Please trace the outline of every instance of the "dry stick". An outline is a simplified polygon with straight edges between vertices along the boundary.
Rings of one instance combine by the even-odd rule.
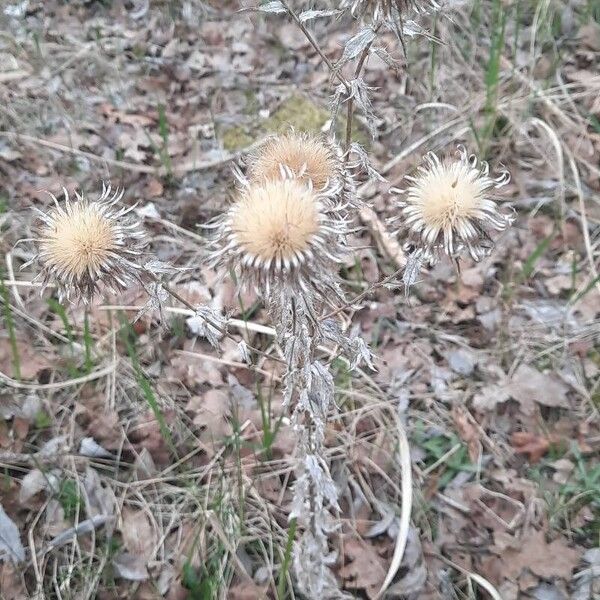
[[[347,81],[335,67],[321,49],[311,33],[285,0],[282,0],[282,3],[290,15],[301,30],[311,45],[318,54],[329,70],[344,86],[347,93],[350,92],[351,87]]]
[[[112,373],[116,368],[116,363],[114,363],[84,376],[64,381],[45,384],[26,383],[15,380],[0,371],[0,381],[8,386],[16,389],[31,390],[37,391],[42,390],[62,389],[64,387],[80,385],[103,377]]]
[[[371,285],[365,290],[350,300],[344,305],[329,313],[320,318],[320,320],[325,320],[334,316],[357,303],[377,289],[385,286],[398,277],[399,274],[403,271],[404,267],[401,267],[388,276],[384,279]]]
[[[27,135],[14,132],[0,132],[0,137],[6,137],[22,141],[29,142],[61,152],[84,157],[90,160],[117,167],[133,172],[163,176],[168,174],[167,169],[163,166],[140,165],[135,163],[107,158],[61,144]],[[191,171],[204,170],[213,168],[236,160],[246,153],[262,143],[262,139],[248,147],[236,152],[222,158],[201,162],[193,160],[185,162],[173,168],[172,172],[176,175],[181,175]]]
[[[196,307],[184,298],[170,286],[164,282],[153,273],[149,271],[145,270],[145,272],[155,284],[162,286],[165,291],[182,304],[189,310],[192,312],[192,316],[197,314],[197,307]],[[211,320],[207,319],[211,327],[218,331],[221,335],[230,339],[236,343],[240,341],[229,333],[218,324]],[[272,356],[258,349],[247,344],[248,349],[263,357],[279,362],[284,362],[280,359]]]
[[[425,552],[430,556],[432,556],[440,560],[456,570],[462,573],[469,578],[473,580],[486,590],[493,600],[503,600],[502,596],[490,582],[481,576],[475,573],[470,571],[448,559],[441,554],[434,552]]]
[[[402,502],[401,509],[400,526],[391,563],[384,581],[374,600],[379,600],[383,595],[392,582],[401,565],[407,542],[410,529],[410,522],[412,510],[413,497],[412,484],[412,468],[410,450],[410,445],[403,424],[399,415],[394,411],[399,441],[399,456],[401,464],[401,476]]]

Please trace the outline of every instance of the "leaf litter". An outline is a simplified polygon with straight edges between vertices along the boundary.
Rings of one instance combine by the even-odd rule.
[[[498,107],[502,136],[491,140],[490,154],[510,165],[520,225],[501,240],[496,255],[479,265],[465,264],[458,275],[441,264],[428,274],[420,262],[404,272],[408,299],[393,290],[379,289],[355,320],[376,351],[376,372],[352,378],[340,364],[336,377],[339,403],[349,412],[326,432],[334,475],[341,489],[351,480],[366,499],[355,513],[350,498],[340,504],[346,523],[335,546],[339,584],[356,597],[376,597],[394,548],[394,527],[401,504],[393,427],[385,408],[397,380],[406,406],[403,414],[413,450],[414,487],[425,499],[414,512],[407,548],[389,595],[428,598],[465,592],[466,580],[443,559],[488,578],[506,598],[592,598],[597,592],[597,481],[599,356],[597,322],[600,309],[589,261],[598,265],[597,244],[600,139],[598,135],[598,23],[583,23],[579,3],[571,3],[558,22],[562,58],[557,59],[531,11],[503,50],[515,67],[503,71]],[[163,596],[184,598],[203,582],[224,579],[230,598],[272,598],[286,543],[295,438],[280,407],[276,361],[260,363],[274,377],[262,379],[240,365],[239,348],[229,349],[218,363],[204,339],[188,339],[184,315],[167,312],[168,330],[150,313],[139,324],[138,358],[155,391],[156,411],[151,411],[125,358],[112,312],[92,308],[93,361],[118,364],[108,377],[73,388],[40,387],[72,378],[80,347],[71,347],[63,324],[33,289],[18,288],[31,322],[15,312],[22,380],[34,386],[32,391],[1,387],[0,461],[9,481],[0,494],[0,585],[5,596],[28,597],[32,591],[29,567],[12,564],[26,559],[25,541],[36,510],[46,511],[32,532],[35,547],[46,549],[45,585],[51,589],[51,568],[77,570],[73,549],[94,562],[100,544],[117,542],[119,549],[110,562],[120,595],[158,581]],[[17,43],[2,40],[0,77],[12,77],[0,90],[7,111],[0,114],[1,129],[22,135],[0,141],[2,252],[25,262],[27,252],[12,246],[28,229],[23,206],[45,206],[40,189],[59,190],[61,182],[90,189],[107,174],[123,183],[155,235],[160,260],[181,267],[172,283],[178,290],[195,286],[218,306],[237,307],[236,285],[197,279],[191,267],[198,263],[197,226],[220,211],[232,188],[226,162],[211,169],[193,167],[229,157],[224,142],[245,145],[282,105],[289,115],[289,88],[303,91],[315,105],[326,107],[330,87],[309,46],[290,28],[283,30],[282,3],[262,4],[263,22],[250,12],[234,20],[190,1],[175,20],[151,4],[140,18],[119,8],[46,2],[42,12],[34,3],[12,3],[2,10]],[[445,110],[460,117],[464,106],[478,127],[478,110],[471,101],[484,94],[485,43],[491,13],[483,6],[480,31],[460,7],[452,20],[439,19],[437,33],[444,45],[410,45],[413,63],[392,76],[376,53],[369,56],[363,80],[350,80],[360,119],[377,139],[360,140],[390,183],[412,170],[425,146],[418,141],[449,122]],[[375,181],[369,230],[355,235],[366,256],[364,278],[376,279],[389,268],[389,250],[381,240],[389,210],[384,182]],[[329,11],[310,10],[300,18],[319,35],[328,56],[357,56],[372,40],[372,28],[330,27]],[[573,155],[586,197],[578,203],[576,180],[563,172],[541,134],[528,128],[529,107],[557,131],[566,157]],[[5,334],[0,339],[0,371],[14,379],[12,348]],[[265,311],[245,296],[238,317],[263,325]],[[247,345],[276,353],[267,334],[246,331]],[[472,46],[474,58],[466,67],[449,40],[460,38]],[[43,15],[51,25],[36,47],[25,26],[39,26]],[[143,290],[133,289],[113,302],[118,305],[139,305]],[[454,129],[431,138],[440,146],[454,144]],[[559,232],[533,264],[536,247],[554,231]],[[246,498],[247,529],[239,529],[240,497]],[[351,284],[362,284],[357,266],[349,263],[347,277]],[[84,312],[69,314],[77,336]],[[390,37],[383,38],[393,58],[402,63]],[[357,537],[352,515],[367,521]],[[165,138],[159,126],[163,109],[169,128]],[[297,56],[307,51],[310,67],[301,66]],[[375,498],[392,508],[383,518]],[[274,575],[248,583],[261,569]],[[200,333],[203,322],[192,321],[193,333]],[[591,232],[591,256],[583,238]],[[182,169],[170,176],[168,162]],[[164,437],[168,429],[177,456]]]

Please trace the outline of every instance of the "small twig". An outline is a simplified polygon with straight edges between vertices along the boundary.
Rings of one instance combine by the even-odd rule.
[[[80,385],[91,381],[99,379],[113,372],[116,367],[116,363],[113,364],[78,378],[45,384],[27,383],[18,381],[0,372],[0,381],[8,386],[16,389],[35,390],[49,390]]]
[[[15,278],[13,266],[12,261],[12,253],[7,251],[6,258],[6,263],[8,276],[13,282]],[[14,298],[17,303],[25,311],[25,306],[23,301],[16,286],[11,286]]]
[[[398,276],[404,269],[404,265],[382,280],[373,284],[342,306],[320,318],[322,320],[326,320],[336,315],[359,302],[370,294],[375,290],[385,286],[398,277]]]
[[[0,137],[6,137],[21,141],[33,143],[57,151],[87,158],[87,159],[127,170],[132,172],[164,176],[169,173],[164,166],[141,165],[136,163],[112,159],[101,156],[54,142],[15,132],[0,132]],[[172,174],[180,176],[192,171],[208,170],[236,160],[263,142],[262,139],[245,148],[218,159],[203,161],[191,160],[184,162],[173,168]]]
[[[145,274],[156,284],[161,286],[166,292],[187,308],[192,311],[195,316],[197,307],[196,307],[184,298],[176,291],[163,281],[155,274],[145,269]],[[224,333],[222,329],[215,324],[215,329],[217,329],[220,333]]]
[[[273,373],[249,364],[235,361],[227,360],[208,354],[201,353],[184,350],[175,350],[174,353],[182,356],[187,356],[205,361],[212,362],[239,369],[247,369],[257,373],[259,373],[276,381],[280,381],[282,379]],[[269,359],[277,360],[279,359],[269,356]]]
[[[0,465],[23,465],[36,467],[40,465],[55,464],[59,464],[66,459],[75,460],[89,464],[93,460],[98,460],[98,457],[96,457],[75,453],[69,448],[54,452],[49,452],[21,453],[6,451],[0,451]]]
[[[311,33],[302,22],[286,1],[287,0],[281,0],[284,6],[316,52],[317,52],[330,71],[344,86],[347,93],[350,93],[350,85],[324,53]]]

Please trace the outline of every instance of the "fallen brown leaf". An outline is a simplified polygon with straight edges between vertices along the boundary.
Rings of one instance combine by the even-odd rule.
[[[15,600],[27,598],[29,597],[23,577],[19,572],[19,570],[10,561],[0,564],[0,582],[1,598],[8,600]]]
[[[230,600],[262,600],[267,598],[266,592],[264,588],[258,586],[250,581],[231,586],[227,593],[227,598]]]
[[[556,407],[569,408],[570,406],[567,396],[567,387],[559,379],[552,375],[543,374],[529,365],[521,364],[511,379],[507,389],[509,393],[521,406],[522,411],[526,414],[532,414],[535,409],[535,402],[550,407]]]
[[[505,548],[501,555],[501,560],[504,567],[503,573],[506,578],[516,581],[526,569],[538,577],[548,580],[559,578],[569,581],[573,570],[579,561],[581,553],[570,547],[565,538],[560,537],[548,543],[543,530],[528,532],[521,540],[521,544],[518,549]]]
[[[543,436],[530,432],[514,432],[511,437],[511,444],[517,453],[523,454],[527,454],[530,462],[535,463],[539,461],[546,453],[550,447],[550,440]]]
[[[120,529],[124,545],[127,550],[133,554],[140,556],[147,561],[152,557],[153,552],[156,542],[156,537],[155,532],[145,511],[141,510],[133,510],[128,508],[124,508],[121,513],[121,524]]]
[[[452,410],[451,415],[459,436],[467,445],[469,456],[473,463],[477,463],[481,452],[480,433],[478,429],[464,408],[455,405]]]
[[[344,580],[344,584],[347,589],[363,589],[366,593],[368,598],[374,598],[377,594],[385,578],[387,570],[387,562],[379,554],[373,545],[365,541],[354,538],[345,539],[343,548],[345,556],[350,562],[341,567],[339,572],[340,577]]]

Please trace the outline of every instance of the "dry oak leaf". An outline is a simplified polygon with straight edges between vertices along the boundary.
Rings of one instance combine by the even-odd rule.
[[[467,445],[469,457],[473,463],[477,463],[481,452],[480,433],[474,421],[470,416],[465,409],[455,405],[452,410],[451,415],[460,437]]]
[[[564,538],[558,538],[549,543],[546,540],[544,531],[537,531],[533,530],[523,537],[522,544],[518,550],[506,548],[501,555],[501,560],[503,564],[505,577],[516,581],[524,569],[528,569],[533,574],[548,581],[558,577],[569,581],[572,573],[582,554],[569,546]]]
[[[121,523],[120,528],[125,548],[131,553],[142,557],[147,561],[151,559],[156,542],[156,534],[148,516],[143,510],[133,510],[128,508],[124,508],[121,513]]]
[[[14,565],[11,561],[0,563],[0,588],[3,599],[11,600],[12,599],[16,600],[20,598],[25,598],[29,597],[27,590],[25,586],[25,581],[20,569]]]
[[[268,597],[264,588],[260,587],[251,581],[245,581],[247,582],[240,583],[229,588],[227,595],[228,600],[264,600]]]
[[[344,584],[347,589],[364,589],[369,599],[375,598],[383,583],[387,572],[387,561],[378,554],[377,550],[373,545],[361,540],[355,538],[351,538],[344,541],[343,549],[345,555],[351,562],[342,566],[339,571],[339,576],[344,580]]]
[[[551,375],[547,375],[540,372],[526,364],[521,364],[512,377],[507,388],[510,396],[516,400],[521,406],[522,411],[526,414],[532,414],[535,409],[535,402],[545,406],[554,407],[569,408],[570,406],[567,396],[567,388],[565,384],[557,378]]]
[[[30,380],[37,378],[38,373],[45,369],[49,368],[53,359],[53,354],[51,350],[44,354],[37,352],[35,348],[30,344],[17,340],[16,345],[19,358],[21,379]],[[0,344],[0,371],[9,376],[14,376],[13,357],[11,347],[8,340],[3,340]]]
[[[511,444],[517,453],[523,454],[527,454],[530,462],[535,463],[539,461],[548,451],[552,440],[546,437],[530,432],[514,432],[511,437]]]

